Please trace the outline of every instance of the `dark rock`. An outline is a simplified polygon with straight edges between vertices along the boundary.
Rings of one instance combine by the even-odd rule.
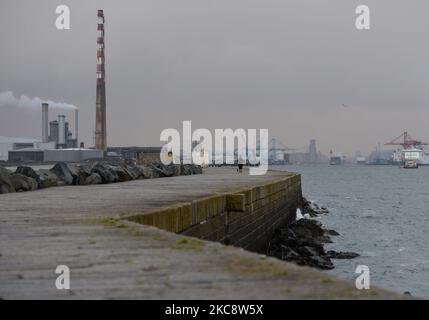
[[[139,178],[149,179],[153,178],[166,177],[170,177],[184,175],[201,174],[202,170],[201,166],[191,164],[181,165],[172,164],[168,165],[165,165],[160,162],[142,166],[136,166],[141,173]],[[134,167],[133,170],[137,170]]]
[[[294,232],[297,236],[308,237],[315,237],[322,236],[324,235],[324,231],[322,227],[322,225],[319,221],[308,219],[301,219],[299,220],[294,222],[291,226]]]
[[[73,178],[73,185],[84,185],[86,180],[91,174],[91,166],[88,164],[83,164],[81,165],[69,165]]]
[[[58,177],[54,173],[49,170],[43,169],[41,169],[36,172],[39,178],[39,188],[46,188],[51,187],[58,186]]]
[[[320,236],[316,238],[317,241],[321,243],[333,243],[333,242],[329,236],[325,235],[321,236]]]
[[[411,292],[407,291],[406,291],[402,294],[412,296]]]
[[[193,170],[194,174],[201,174],[203,173],[202,166],[198,165],[193,165]]]
[[[152,168],[154,167],[150,166],[139,166],[140,170],[141,170],[143,179],[146,179],[159,178],[159,172]]]
[[[90,174],[85,180],[83,184],[86,185],[100,184],[102,183],[102,179],[100,175],[99,174],[94,172],[95,173]]]
[[[118,162],[107,162],[101,161],[93,163],[88,162],[80,164],[76,164],[61,162],[56,163],[50,170],[41,169],[36,171],[32,167],[22,166],[18,167],[16,171],[13,184],[11,180],[13,173],[2,167],[0,174],[0,193],[4,193],[15,192],[15,185],[19,191],[33,190],[36,188],[46,188],[55,186],[96,184],[100,183],[111,183],[135,180],[143,178],[146,179],[150,178],[169,177],[202,173],[202,166],[192,165],[174,165],[176,164],[165,165],[160,162],[151,164],[146,166],[128,165]],[[35,188],[34,180],[38,184]]]
[[[329,213],[329,210],[318,209],[314,209],[316,210],[313,210],[313,212],[320,215],[320,214],[324,214]]]
[[[50,169],[51,172],[55,174],[58,178],[58,179],[62,181],[67,185],[72,185],[75,180],[76,182],[77,175],[76,171],[73,167],[72,170],[66,163],[62,162],[57,162],[54,167]]]
[[[322,214],[329,213],[329,210],[325,207],[320,207],[315,203],[311,201],[309,201],[305,198],[303,196],[302,201],[302,213],[304,214],[308,214],[312,217]]]
[[[160,163],[156,163],[149,165],[154,171],[158,173],[159,177],[171,177],[177,175],[177,171],[174,164],[167,165],[167,166],[159,162]]]
[[[340,234],[336,231],[332,229],[326,229],[325,231],[328,235],[333,236],[339,236]]]
[[[86,175],[86,177],[90,176],[92,172],[92,165],[87,163],[83,163],[85,164],[80,164],[79,167],[79,171],[80,171],[82,175]]]
[[[187,165],[181,165],[181,174],[184,175],[192,175],[193,173],[192,165],[191,165],[185,164]]]
[[[69,163],[59,162],[53,168],[49,170],[56,175],[58,180],[63,181],[67,185],[81,185],[85,184],[87,177],[91,175],[91,171],[92,169],[91,165],[87,164],[73,164]]]
[[[305,261],[305,265],[318,268],[320,269],[329,270],[334,269],[334,265],[330,259],[328,258],[330,257],[319,255],[316,255],[308,257],[303,261]]]
[[[11,172],[5,168],[0,166],[0,194],[7,193],[11,193],[15,192],[15,189],[12,183],[11,178]]]
[[[355,258],[359,256],[359,254],[352,252],[338,252],[331,250],[330,249],[327,253],[327,256],[333,259],[351,259]]]
[[[18,192],[34,191],[38,188],[38,184],[36,180],[34,179],[18,173],[13,173],[15,174],[10,175],[10,179],[17,193]]]
[[[268,251],[268,255],[274,256],[280,259],[294,262],[299,265],[304,265],[326,270],[333,269],[334,265],[331,259],[350,259],[358,256],[358,254],[351,252],[339,252],[331,251],[325,252],[324,247],[324,243],[331,243],[330,235],[339,235],[335,230],[325,229],[319,221],[311,219],[304,218],[293,222],[288,225],[275,230],[274,234],[269,243]],[[311,203],[311,207],[307,203],[307,212],[311,217],[318,208],[317,204]]]
[[[323,246],[323,244],[329,237],[324,236],[324,231],[320,223],[317,221],[306,219],[301,219],[284,228],[276,230],[274,238],[272,241],[272,247],[269,254],[284,260],[294,262],[300,265],[305,265],[315,267],[321,269],[331,269],[334,267],[332,262],[325,252]]]
[[[85,181],[86,177],[86,176],[83,170],[82,172],[80,168],[78,165],[72,164],[66,164],[72,178],[72,185],[77,185],[81,184]]]
[[[133,180],[133,176],[126,167],[116,166],[111,166],[111,168],[116,174],[118,178],[118,182],[124,182]]]
[[[171,173],[173,174],[170,176],[180,176],[181,174],[181,165],[171,164],[165,167],[165,169]]]
[[[15,173],[18,173],[28,177],[32,178],[38,182],[36,183],[40,183],[40,179],[38,174],[37,173],[33,168],[26,166],[20,166],[16,169]]]
[[[189,175],[198,174],[202,174],[202,167],[198,165],[192,164],[183,164],[185,165],[181,165],[181,175]]]
[[[135,180],[139,179],[143,177],[143,172],[140,168],[140,167],[133,165],[128,165],[127,168],[129,172],[132,176],[133,180]]]
[[[298,253],[289,247],[284,245],[281,245],[282,253],[282,260],[286,260],[290,261],[298,259],[300,257],[299,253]]]
[[[300,253],[301,256],[309,257],[314,256],[316,256],[320,254],[314,249],[310,246],[302,246],[297,248],[299,253]]]
[[[113,183],[119,181],[119,177],[118,176],[111,166],[106,164],[100,163],[96,163],[93,167],[91,171],[92,173],[96,173],[100,175],[103,184]]]
[[[165,166],[161,163],[154,163],[149,165],[154,171],[158,172],[159,177],[165,177],[169,176],[169,174],[166,169],[165,171]],[[172,177],[172,172],[171,175]]]

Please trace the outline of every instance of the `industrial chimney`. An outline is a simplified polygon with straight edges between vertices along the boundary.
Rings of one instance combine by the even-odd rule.
[[[48,103],[43,103],[41,104],[42,108],[42,143],[48,143]]]
[[[76,147],[79,148],[79,111],[77,108],[75,111],[75,135],[76,143]]]
[[[98,10],[97,16],[98,18],[98,23],[97,28],[98,32],[97,41],[97,71],[96,94],[96,112],[95,135],[95,148],[101,150],[106,150],[107,148],[106,114],[106,103],[105,80],[105,35],[104,22],[105,24],[104,14],[103,10]]]
[[[66,138],[65,119],[65,115],[58,115],[58,147],[60,148],[64,148],[66,145]]]

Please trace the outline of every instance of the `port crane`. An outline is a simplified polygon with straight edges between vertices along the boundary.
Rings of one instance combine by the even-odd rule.
[[[401,146],[405,149],[409,149],[418,146],[428,145],[428,143],[413,139],[410,134],[406,131],[398,137],[393,140],[389,142],[385,143],[385,145],[392,145]]]
[[[290,148],[288,147],[279,140],[273,137],[269,143],[269,151],[272,152],[285,152],[294,150],[296,149]]]
[[[268,152],[269,160],[272,162],[278,162],[278,161],[282,162],[285,160],[278,160],[280,159],[284,159],[285,155],[289,151],[296,150],[288,147],[279,140],[275,138],[272,138],[269,143]]]

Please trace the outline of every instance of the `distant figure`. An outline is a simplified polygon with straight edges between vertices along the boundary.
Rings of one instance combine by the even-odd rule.
[[[238,167],[237,172],[241,173],[243,168],[243,165],[244,161],[242,157],[240,156],[238,160]]]

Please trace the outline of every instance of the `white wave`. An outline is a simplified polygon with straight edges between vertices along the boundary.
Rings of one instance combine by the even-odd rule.
[[[304,218],[304,216],[303,216],[301,211],[300,208],[297,208],[296,213],[296,221],[300,220]]]

